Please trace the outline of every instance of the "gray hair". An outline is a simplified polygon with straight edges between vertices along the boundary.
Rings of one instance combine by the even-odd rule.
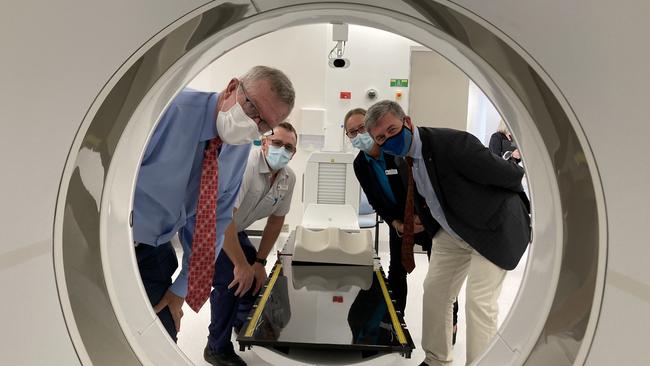
[[[388,113],[392,113],[396,118],[403,119],[406,115],[401,106],[396,102],[389,100],[383,100],[372,105],[368,110],[365,116],[364,121],[365,127],[368,132],[372,137],[371,129],[375,127],[378,120],[384,117]]]
[[[252,68],[242,76],[239,78],[246,88],[251,88],[252,84],[261,80],[265,80],[269,82],[271,89],[275,94],[279,100],[288,106],[290,110],[293,109],[295,100],[295,92],[292,83],[287,76],[280,70],[266,66],[259,66],[259,65]]]

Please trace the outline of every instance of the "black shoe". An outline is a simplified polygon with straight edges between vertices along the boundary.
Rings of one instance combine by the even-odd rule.
[[[212,365],[217,366],[246,366],[247,364],[234,352],[215,352],[211,350],[207,345],[204,350],[204,360]]]

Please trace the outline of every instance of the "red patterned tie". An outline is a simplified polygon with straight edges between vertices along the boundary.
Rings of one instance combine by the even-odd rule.
[[[196,221],[189,264],[188,290],[185,302],[197,313],[210,296],[211,286],[214,270],[216,234],[216,217],[218,186],[218,162],[217,158],[218,150],[223,142],[218,137],[209,141],[204,153],[200,183],[200,191],[197,206]]]
[[[414,184],[412,168],[413,160],[410,156],[406,156],[408,180],[406,203],[404,217],[404,231],[402,239],[401,256],[401,261],[407,273],[411,273],[415,267],[415,263],[413,250],[414,242]]]

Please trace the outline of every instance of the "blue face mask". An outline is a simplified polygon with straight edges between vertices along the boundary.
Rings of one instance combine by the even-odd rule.
[[[411,145],[412,141],[412,133],[410,129],[403,124],[401,131],[395,135],[389,138],[380,146],[382,151],[395,156],[403,157],[407,155]]]
[[[283,147],[279,147],[269,146],[268,151],[266,156],[266,160],[271,170],[276,171],[282,168],[287,165],[291,158],[293,154],[292,152],[288,151]]]
[[[370,151],[373,145],[374,145],[374,141],[367,132],[365,133],[361,133],[356,135],[352,140],[351,138],[351,143],[354,147],[366,152]]]

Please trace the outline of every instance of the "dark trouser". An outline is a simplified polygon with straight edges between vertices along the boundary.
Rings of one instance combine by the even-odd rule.
[[[392,296],[396,303],[396,309],[404,313],[406,305],[407,293],[407,273],[401,262],[401,251],[402,239],[397,234],[396,230],[389,224],[389,237],[390,259],[388,275],[388,280],[393,296]],[[430,235],[424,232],[415,235],[414,239],[416,244],[420,244],[427,253],[429,259],[431,254],[432,239]],[[458,301],[456,300],[453,305],[453,324],[455,328],[458,320]],[[455,344],[456,338],[456,333],[454,330],[452,342]]]
[[[176,254],[170,242],[169,242],[156,247],[141,243],[135,248],[137,261],[141,277],[150,302],[154,306],[160,301],[165,293],[172,283],[172,276],[178,266]],[[172,339],[177,342],[177,333],[171,313],[167,306],[157,315]]]
[[[407,293],[407,273],[401,261],[401,254],[402,238],[398,236],[396,230],[389,224],[389,241],[390,259],[388,273],[388,279],[394,299],[397,305],[396,309],[404,313],[406,305]],[[425,232],[416,234],[414,239],[416,244],[420,244],[427,253],[430,258],[432,238]]]
[[[404,313],[406,305],[407,293],[407,273],[401,261],[401,250],[402,242],[401,237],[398,236],[396,230],[390,225],[389,238],[390,259],[388,273],[388,282],[393,295],[392,297],[396,302],[396,310]]]
[[[236,287],[228,289],[228,285],[232,282],[234,277],[233,273],[234,265],[224,251],[222,250],[216,261],[213,282],[213,288],[210,299],[211,305],[211,322],[209,326],[208,345],[213,352],[234,352],[233,346],[230,340],[233,326],[241,327],[245,318],[248,314],[251,308],[255,298],[252,293],[254,284],[251,289],[241,298],[235,296]],[[249,263],[253,264],[255,260],[257,253],[255,249],[252,245],[245,232],[239,232],[238,237],[243,251]]]

